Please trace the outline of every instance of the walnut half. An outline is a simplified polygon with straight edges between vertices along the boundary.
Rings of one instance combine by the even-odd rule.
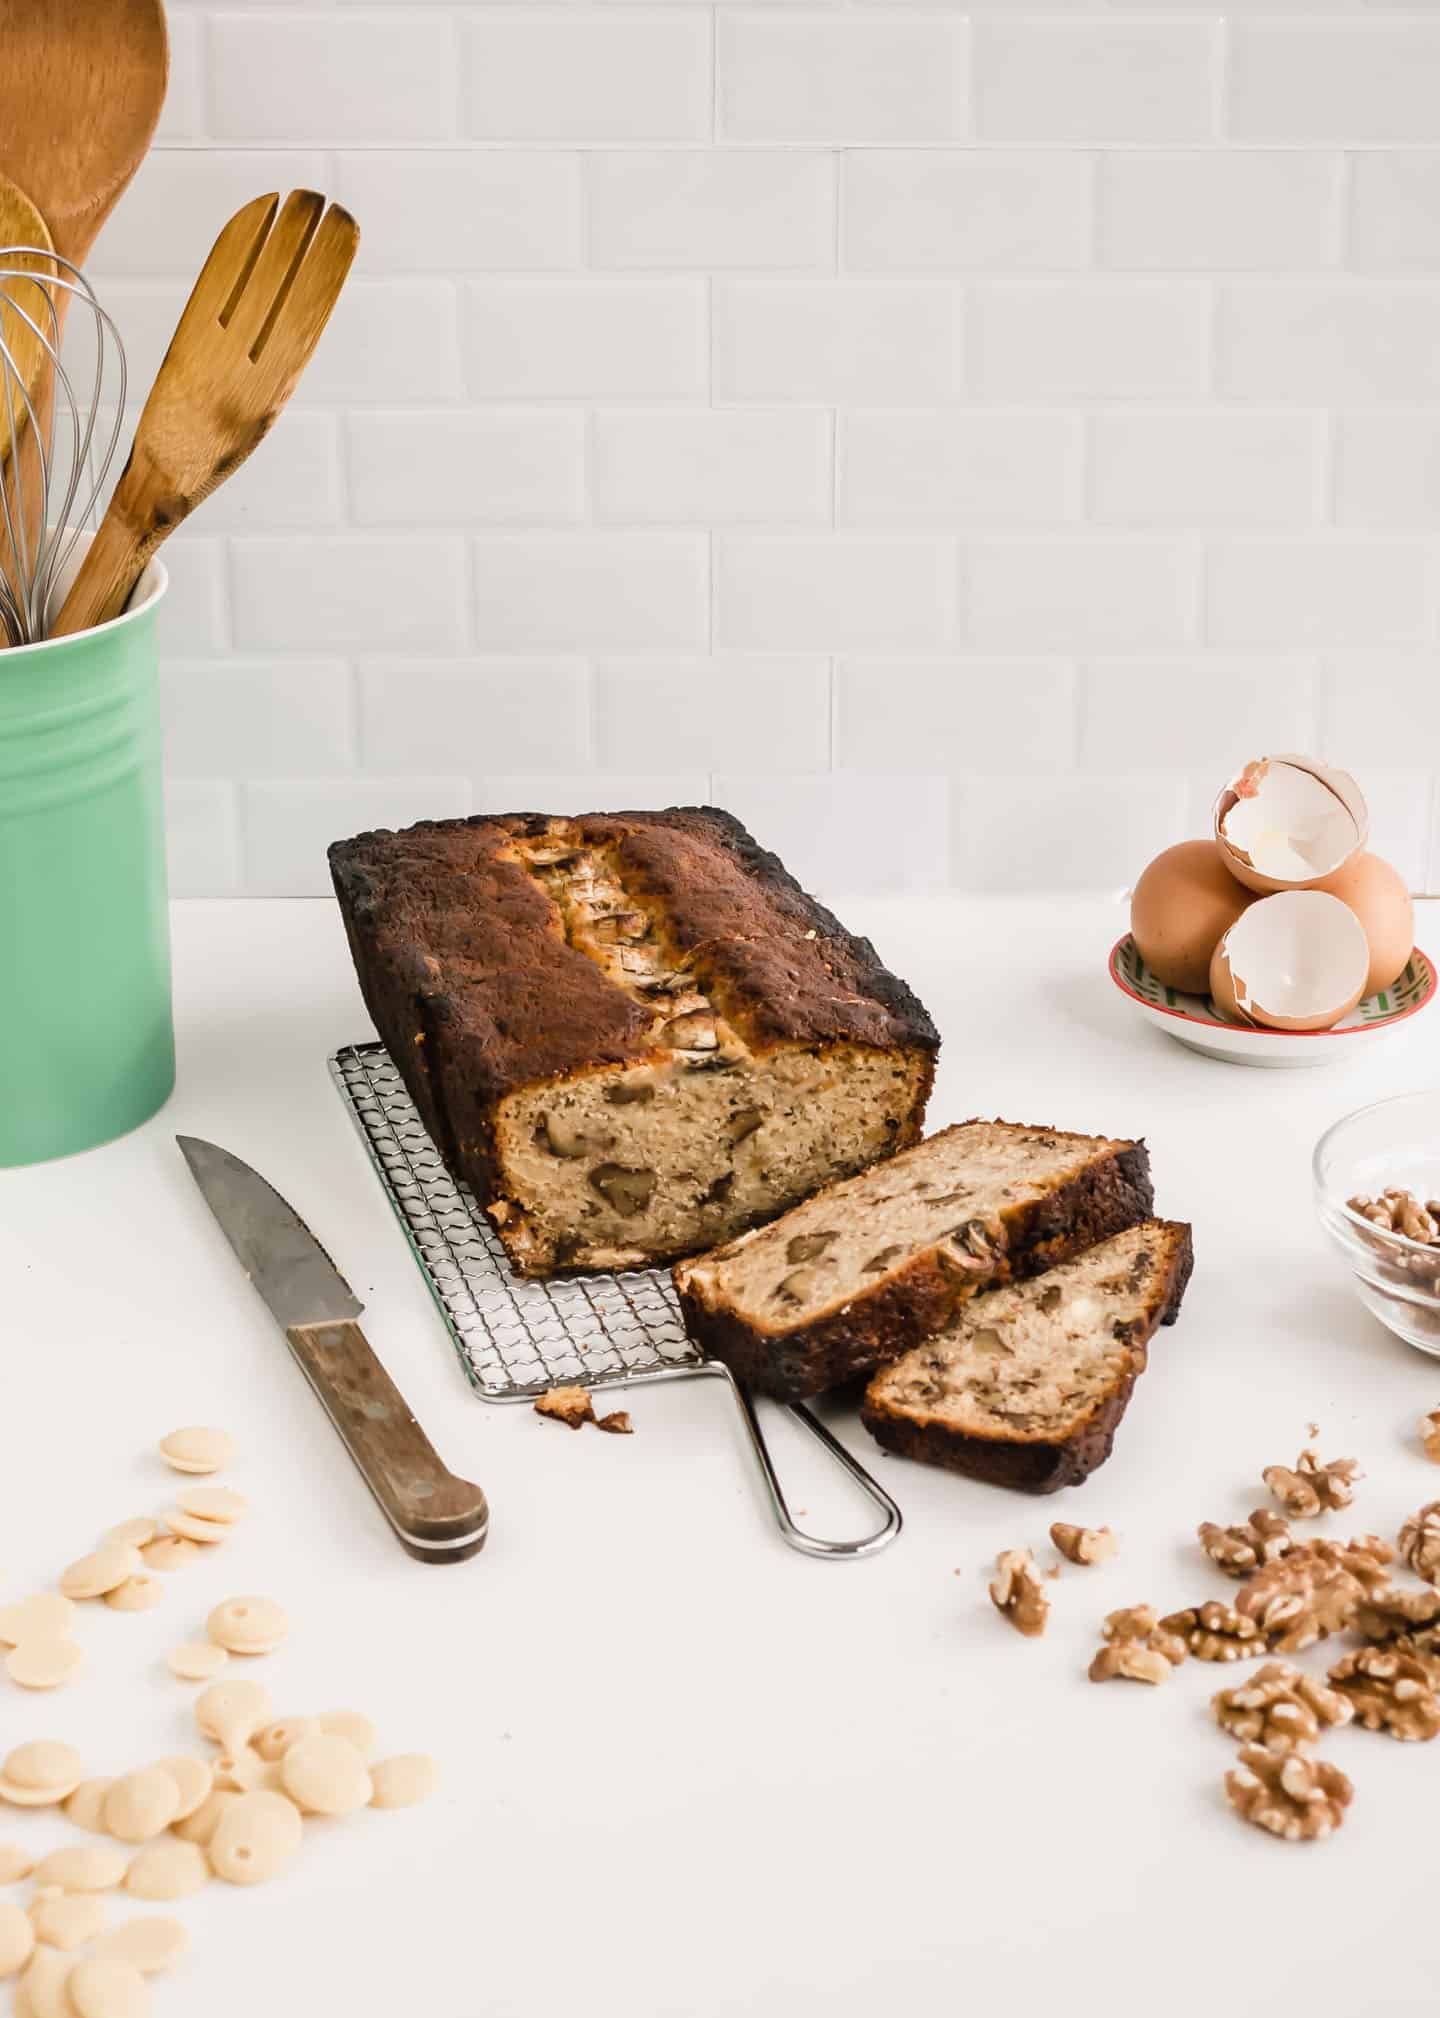
[[[988,1587],[991,1601],[1021,1634],[1028,1637],[1039,1637],[1045,1630],[1050,1606],[1040,1582],[1031,1552],[1027,1548],[1001,1551],[996,1560],[996,1575]]]
[[[1049,1530],[1052,1542],[1061,1555],[1075,1565],[1092,1566],[1112,1559],[1118,1554],[1119,1540],[1108,1527],[1093,1529],[1056,1521]]]
[[[1420,1437],[1426,1456],[1435,1462],[1440,1463],[1440,1407],[1430,1411],[1420,1419]]]
[[[1287,1841],[1324,1839],[1339,1827],[1353,1796],[1353,1786],[1347,1776],[1333,1765],[1298,1751],[1279,1752],[1259,1745],[1244,1746],[1237,1764],[1226,1777],[1226,1792],[1232,1808],[1245,1820]]]
[[[1326,1511],[1342,1509],[1353,1501],[1355,1484],[1364,1476],[1355,1458],[1341,1458],[1322,1464],[1312,1449],[1302,1450],[1294,1470],[1281,1466],[1267,1466],[1262,1475],[1264,1483],[1292,1519],[1314,1518]]]
[[[1152,1606],[1141,1605],[1115,1610],[1103,1620],[1102,1631],[1105,1643],[1094,1656],[1088,1672],[1092,1683],[1121,1678],[1157,1685],[1167,1680],[1172,1668],[1182,1664],[1187,1655],[1184,1640],[1161,1625]]]
[[[1284,1517],[1266,1508],[1255,1509],[1243,1525],[1222,1526],[1211,1522],[1201,1522],[1197,1532],[1202,1549],[1212,1562],[1228,1576],[1240,1577],[1287,1554],[1294,1545],[1289,1525]]]
[[[1265,1651],[1265,1637],[1261,1625],[1238,1610],[1212,1600],[1168,1615],[1161,1622],[1162,1628],[1178,1637],[1190,1653],[1202,1661],[1223,1662],[1257,1657]]]
[[[1350,1701],[1356,1721],[1368,1729],[1382,1731],[1402,1741],[1430,1741],[1440,1734],[1440,1698],[1436,1694],[1434,1673],[1430,1664],[1393,1646],[1365,1646],[1347,1653],[1329,1672],[1330,1685]]]
[[[1440,1585],[1440,1499],[1422,1507],[1407,1519],[1400,1531],[1398,1541],[1400,1554],[1412,1570],[1432,1584]]]
[[[1278,1752],[1314,1743],[1324,1730],[1349,1723],[1354,1712],[1349,1698],[1286,1662],[1267,1663],[1242,1683],[1218,1692],[1212,1699],[1212,1710],[1220,1727],[1245,1743],[1261,1745]]]

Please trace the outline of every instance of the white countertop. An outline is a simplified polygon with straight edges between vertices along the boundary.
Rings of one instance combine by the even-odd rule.
[[[1440,1400],[1440,1368],[1393,1339],[1361,1310],[1318,1233],[1309,1196],[1308,1154],[1324,1126],[1358,1104],[1437,1081],[1440,1012],[1333,1070],[1258,1073],[1206,1061],[1136,1023],[1104,973],[1122,912],[1102,902],[866,901],[838,907],[918,989],[946,1038],[931,1122],[980,1113],[1148,1137],[1160,1211],[1194,1220],[1197,1270],[1178,1326],[1161,1334],[1109,1464],[1080,1491],[1034,1501],[881,1456],[848,1413],[830,1418],[904,1505],[905,1534],[875,1560],[827,1565],[781,1544],[718,1383],[647,1386],[629,1396],[634,1438],[579,1434],[473,1397],[325,1067],[334,1046],[368,1033],[334,908],[322,902],[189,902],[175,909],[180,1085],[165,1113],[129,1140],[69,1161],[0,1175],[0,1599],[46,1583],[114,1520],[164,1507],[173,1481],[152,1450],[169,1427],[215,1421],[235,1431],[252,1518],[221,1554],[170,1578],[163,1607],[141,1617],[84,1609],[85,1675],[48,1698],[0,1686],[0,1742],[64,1736],[106,1773],[188,1745],[192,1689],[167,1675],[162,1655],[238,1591],[278,1597],[295,1621],[287,1648],[257,1666],[282,1713],[355,1705],[377,1717],[387,1750],[432,1749],[445,1767],[444,1793],[426,1809],[311,1826],[300,1863],[260,1896],[216,1885],[176,1909],[197,1937],[193,1957],[156,1986],[156,2012],[246,2018],[261,2010],[455,2018],[711,2018],[744,2011],[790,2018],[950,2018],[965,2009],[1241,2018],[1264,2011],[1434,2012],[1434,1845],[1440,1751],[1346,1731],[1326,1747],[1357,1784],[1349,1821],[1329,1844],[1280,1845],[1232,1819],[1220,1786],[1235,1747],[1208,1722],[1208,1696],[1235,1673],[1191,1662],[1162,1690],[1084,1680],[1102,1612],[1225,1594],[1192,1542],[1199,1518],[1237,1519],[1261,1499],[1260,1467],[1293,1460],[1314,1420],[1324,1455],[1355,1454],[1368,1471],[1352,1526],[1389,1532],[1440,1483],[1419,1452],[1414,1420]],[[204,1206],[171,1140],[177,1129],[213,1138],[257,1165],[309,1220],[367,1305],[365,1329],[448,1462],[489,1493],[492,1538],[469,1565],[423,1568],[401,1553]],[[1054,1517],[1113,1525],[1124,1539],[1118,1563],[1061,1575],[1047,1638],[1024,1642],[989,1607],[984,1580],[1000,1546],[1043,1547]],[[798,1506],[841,1523],[849,1506],[782,1422],[774,1440]],[[45,1846],[73,1837],[68,1825],[2,1811],[0,1836]]]

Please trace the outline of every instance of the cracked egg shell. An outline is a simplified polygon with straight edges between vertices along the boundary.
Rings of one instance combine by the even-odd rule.
[[[1364,991],[1366,997],[1389,989],[1405,971],[1414,949],[1414,908],[1406,883],[1398,871],[1375,854],[1361,852],[1319,887],[1343,901],[1358,916],[1370,946],[1370,967]]]
[[[1247,907],[1257,901],[1256,895],[1234,880],[1213,838],[1182,842],[1165,850],[1146,867],[1136,884],[1131,899],[1131,932],[1142,960],[1161,985],[1202,997],[1208,990],[1211,959],[1218,941]]]
[[[1255,759],[1219,794],[1214,807],[1214,834],[1228,870],[1244,886],[1260,894],[1315,888],[1337,873],[1363,848],[1368,836],[1368,810],[1358,786],[1351,776],[1304,755],[1284,754]]]
[[[1219,941],[1210,964],[1210,994],[1218,1011],[1237,1023],[1290,1032],[1325,1030],[1340,1022],[1363,996],[1370,963],[1369,943],[1359,919],[1339,898],[1317,890],[1281,892],[1253,904]]]

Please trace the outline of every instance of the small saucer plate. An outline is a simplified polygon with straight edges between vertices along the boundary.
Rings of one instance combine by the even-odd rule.
[[[1142,961],[1132,937],[1125,935],[1113,947],[1108,965],[1111,978],[1139,1015],[1191,1049],[1229,1062],[1262,1067],[1293,1068],[1333,1063],[1357,1054],[1357,1039],[1375,1041],[1398,1034],[1415,1015],[1433,1001],[1437,991],[1436,967],[1418,947],[1394,987],[1364,999],[1342,1022],[1327,1031],[1287,1032],[1240,1026],[1222,1017],[1209,998],[1178,993],[1157,981]]]

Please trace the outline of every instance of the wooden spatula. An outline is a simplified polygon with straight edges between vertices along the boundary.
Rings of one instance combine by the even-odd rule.
[[[104,518],[49,635],[67,635],[119,616],[148,561],[170,532],[251,454],[290,397],[334,306],[357,249],[359,230],[350,214],[311,191],[295,191],[281,205],[274,193],[257,198],[230,219],[212,249],[183,312],[139,421],[130,454]]]

